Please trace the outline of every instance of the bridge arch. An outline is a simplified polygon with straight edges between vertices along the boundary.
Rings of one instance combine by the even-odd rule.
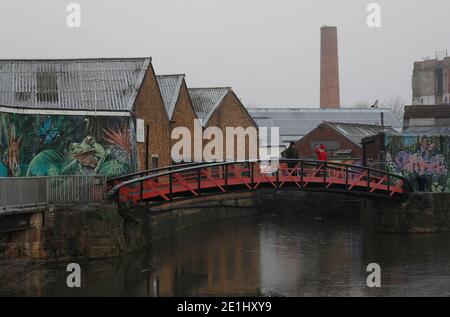
[[[360,196],[366,196],[378,198],[404,200],[412,190],[408,181],[404,177],[381,170],[360,166],[338,163],[309,160],[287,159],[279,159],[277,170],[262,160],[212,163],[193,163],[175,166],[171,166],[155,170],[140,172],[114,179],[109,182],[109,196],[119,203],[138,205],[142,203],[156,205],[188,198],[202,197],[206,195],[272,188],[276,190],[287,188],[308,191],[317,191],[335,193],[343,193]]]

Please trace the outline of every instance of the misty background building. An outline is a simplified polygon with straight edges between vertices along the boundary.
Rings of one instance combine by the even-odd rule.
[[[412,80],[413,98],[413,105],[425,105],[446,104],[450,104],[450,56],[439,57],[438,53],[435,59],[420,61],[414,63],[414,67]]]

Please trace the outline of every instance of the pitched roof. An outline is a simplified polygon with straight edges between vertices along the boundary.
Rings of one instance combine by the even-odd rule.
[[[181,74],[177,75],[158,75],[157,78],[158,83],[162,96],[167,113],[170,119],[172,118],[175,107],[185,75]]]
[[[383,131],[381,125],[373,125],[353,123],[346,123],[328,122],[322,123],[331,127],[355,144],[362,147],[361,142],[365,137],[379,134],[378,133]],[[398,132],[391,127],[385,125],[384,131],[389,134],[398,134]]]
[[[203,124],[206,124],[211,116],[220,104],[229,91],[232,89],[228,87],[221,87],[219,88],[189,88],[189,92],[190,96],[193,106],[198,118],[201,119]]]
[[[136,97],[150,63],[151,58],[102,58],[96,59],[37,60],[0,60],[0,104],[10,107],[28,109],[74,110],[95,111],[131,111]]]
[[[390,109],[376,108],[377,109],[355,108],[327,109],[310,108],[246,108],[259,127],[278,127],[280,134],[280,143],[288,146],[290,142],[295,142],[324,122],[356,123],[376,125],[381,125],[381,112],[384,112],[384,118],[385,126],[390,126],[397,131],[401,131],[402,127],[401,123],[397,120]]]

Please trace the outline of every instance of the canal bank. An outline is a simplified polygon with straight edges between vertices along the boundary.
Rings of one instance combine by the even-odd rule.
[[[450,193],[413,193],[409,195],[408,200],[402,202],[398,202],[386,200],[365,200],[361,215],[361,223],[363,227],[375,232],[386,233],[429,233],[450,232]]]
[[[295,217],[318,220],[330,218],[359,218],[364,229],[376,232],[405,233],[422,233],[450,231],[450,213],[447,206],[450,202],[450,194],[435,194],[429,193],[411,194],[407,201],[370,200],[354,196],[315,192],[269,190],[212,196],[177,202],[157,207],[120,208],[111,202],[54,206],[29,215],[29,226],[17,231],[0,233],[0,256],[4,258],[26,258],[49,261],[66,261],[74,259],[95,259],[124,257],[143,248],[151,242],[197,225],[223,221],[228,219],[253,216],[276,217]]]

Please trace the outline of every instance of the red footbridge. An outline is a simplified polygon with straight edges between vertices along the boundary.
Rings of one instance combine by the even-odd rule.
[[[249,161],[210,163],[194,163],[177,165],[135,173],[112,179],[108,182],[110,198],[119,203],[125,203],[133,205],[148,204],[156,205],[188,198],[202,197],[206,195],[215,195],[233,192],[254,191],[262,189],[316,191],[364,196],[383,199],[404,200],[412,189],[409,183],[404,177],[381,170],[360,166],[329,162],[289,159],[281,159],[277,161]]]

